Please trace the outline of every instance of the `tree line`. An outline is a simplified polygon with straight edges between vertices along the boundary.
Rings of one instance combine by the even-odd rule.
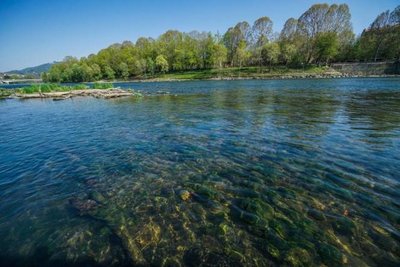
[[[291,18],[286,21],[282,30],[279,34],[273,32],[273,21],[268,17],[262,17],[258,19],[251,25],[246,21],[240,22],[226,31],[223,35],[196,31],[185,33],[174,30],[169,30],[156,39],[140,37],[136,42],[126,41],[120,44],[114,44],[94,54],[79,59],[72,57],[67,57],[61,62],[53,65],[47,73],[43,73],[42,77],[44,81],[57,82],[84,82],[100,80],[127,79],[133,77],[144,77],[167,72],[232,67],[285,65],[289,67],[297,67],[313,64],[328,64],[332,62],[361,61],[394,60],[400,60],[400,5],[392,11],[386,11],[378,15],[368,28],[364,30],[360,36],[356,37],[352,29],[350,8],[345,4],[314,4],[297,19]]]

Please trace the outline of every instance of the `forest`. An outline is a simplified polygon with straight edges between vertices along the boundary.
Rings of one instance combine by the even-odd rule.
[[[42,73],[42,80],[49,82],[86,82],[102,80],[127,80],[131,78],[146,78],[157,74],[170,72],[228,68],[285,66],[289,68],[298,68],[315,65],[327,65],[334,62],[358,62],[400,60],[400,6],[382,13],[357,37],[353,32],[349,7],[345,4],[314,4],[298,18],[289,18],[280,33],[273,32],[273,21],[267,16],[259,18],[253,24],[243,21],[229,28],[224,34],[194,31],[186,33],[175,30],[169,30],[156,39],[141,37],[134,43],[130,41],[114,44],[94,54],[79,59],[68,56],[61,62],[54,64],[47,73]]]

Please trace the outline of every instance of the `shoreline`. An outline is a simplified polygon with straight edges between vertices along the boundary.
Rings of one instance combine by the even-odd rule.
[[[224,77],[202,78],[197,79],[195,78],[186,79],[172,78],[154,78],[144,79],[126,80],[106,81],[113,83],[124,83],[137,82],[141,83],[152,82],[173,82],[196,81],[226,81],[249,80],[288,80],[323,79],[340,79],[363,78],[400,78],[400,74],[370,75],[348,75],[344,74],[338,75],[330,75],[322,74],[312,75],[309,74],[305,75],[282,75],[278,76],[250,77]]]
[[[335,79],[358,78],[400,78],[400,74],[369,74],[371,75],[363,74],[344,74],[340,73],[330,74],[329,73],[315,74],[306,73],[298,74],[294,73],[292,74],[283,75],[247,76],[242,77],[238,76],[226,76],[203,78],[172,78],[164,77],[140,79],[116,80],[102,80],[87,82],[80,82],[75,84],[82,84],[105,83],[132,83],[136,82],[140,83],[153,82],[172,82],[195,81],[226,81],[249,80],[286,80],[319,79]],[[1,85],[24,84],[33,84],[48,83],[41,81],[42,82],[35,81],[31,83],[25,81],[21,83],[9,83],[11,84],[4,83],[0,83],[0,89],[7,89],[1,87]],[[72,82],[59,83],[62,84],[71,84]]]

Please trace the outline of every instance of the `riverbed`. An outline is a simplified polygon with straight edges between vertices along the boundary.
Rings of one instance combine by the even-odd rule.
[[[48,99],[0,100],[0,265],[75,266],[270,266],[281,265],[304,266],[400,266],[400,78],[353,78],[351,79],[212,81],[128,83],[118,83],[113,86],[138,90],[145,95],[140,98],[102,99],[79,97],[56,102]]]

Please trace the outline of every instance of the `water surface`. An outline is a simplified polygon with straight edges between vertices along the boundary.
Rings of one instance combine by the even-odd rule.
[[[76,98],[63,101],[41,100],[0,100],[0,266],[122,266],[142,265],[165,266],[258,266],[290,265],[297,266],[341,266],[400,266],[400,79],[330,79],[322,80],[216,81],[152,83],[119,83],[121,87],[138,89],[151,95],[140,98],[105,100],[90,98]],[[171,94],[154,95],[159,91]]]

